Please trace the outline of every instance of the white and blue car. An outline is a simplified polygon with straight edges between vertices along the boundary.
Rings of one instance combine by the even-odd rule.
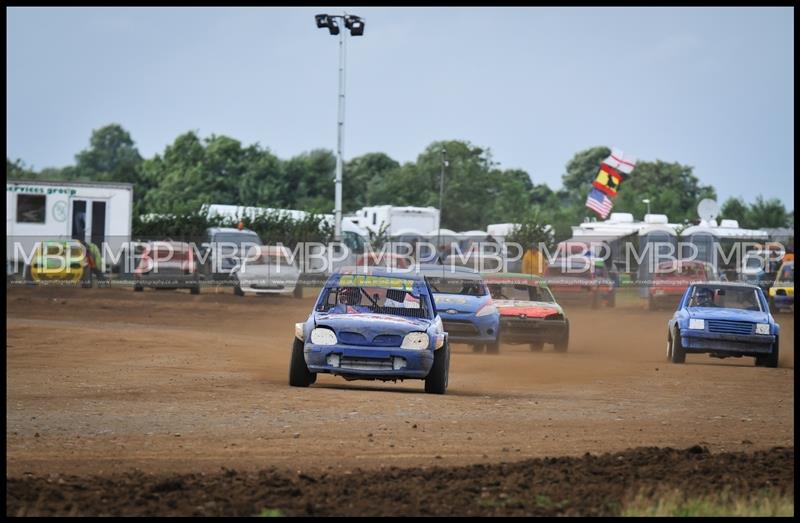
[[[713,357],[754,357],[757,366],[777,367],[779,360],[779,337],[780,327],[771,314],[767,301],[760,287],[751,284],[727,282],[695,282],[690,285],[683,295],[676,311],[668,323],[667,344],[667,358],[674,363],[684,363],[687,354],[706,353]]]
[[[306,387],[314,383],[319,372],[342,376],[348,380],[373,380],[392,381],[408,379],[423,379],[427,393],[444,394],[448,384],[450,350],[447,336],[436,308],[431,289],[423,276],[412,272],[398,272],[378,267],[344,269],[330,276],[320,294],[307,321],[296,324],[290,368],[289,382],[290,386]]]

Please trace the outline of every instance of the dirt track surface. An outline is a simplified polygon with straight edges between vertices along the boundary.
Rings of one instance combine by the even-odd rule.
[[[116,289],[11,288],[7,296],[7,477],[49,473],[101,475],[134,469],[157,474],[217,472],[223,467],[245,472],[273,466],[279,469],[334,474],[358,468],[450,466],[621,451],[641,446],[684,448],[699,444],[715,452],[793,447],[794,316],[781,314],[781,369],[756,368],[751,358],[721,360],[689,355],[685,366],[666,363],[666,323],[671,311],[651,312],[633,307],[597,310],[570,308],[571,342],[568,354],[530,352],[526,346],[503,346],[500,355],[473,354],[467,346],[453,346],[449,391],[444,397],[424,394],[421,380],[401,383],[349,382],[325,374],[309,389],[292,388],[286,383],[294,323],[306,319],[312,304],[311,291],[303,301],[280,297],[236,297],[229,291],[191,296],[188,292]]]
[[[401,515],[513,515],[614,515],[638,494],[649,497],[676,489],[695,497],[719,494],[723,491],[742,498],[764,490],[777,495],[791,495],[794,487],[794,449],[775,449],[750,453],[709,454],[707,450],[697,446],[682,450],[646,448],[621,453],[575,458],[548,458],[509,463],[448,468],[435,467],[361,472],[343,475],[293,473],[274,469],[242,473],[232,470],[207,475],[197,474],[163,476],[129,473],[99,478],[61,477],[11,479],[7,485],[7,515],[151,515],[246,516],[262,514],[264,510],[280,510],[280,515],[349,515],[366,516]]]

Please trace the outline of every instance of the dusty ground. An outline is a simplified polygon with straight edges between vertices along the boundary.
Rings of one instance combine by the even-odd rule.
[[[103,475],[134,469],[157,474],[218,472],[223,467],[244,472],[269,467],[313,473],[343,474],[356,468],[449,466],[620,451],[641,446],[685,448],[700,444],[714,453],[793,446],[794,316],[781,314],[781,369],[756,368],[751,358],[721,360],[689,355],[685,366],[666,363],[666,323],[671,311],[651,312],[635,307],[597,310],[570,308],[571,344],[567,354],[529,352],[527,346],[503,346],[500,355],[473,354],[467,346],[454,346],[447,396],[424,395],[421,380],[401,383],[351,382],[324,375],[309,389],[289,388],[287,378],[294,322],[305,320],[312,304],[311,291],[304,300],[278,297],[236,297],[230,291],[192,296],[186,291],[147,291],[137,294],[127,289],[10,288],[7,297],[7,478],[45,474]]]
[[[346,475],[296,473],[273,469],[242,473],[232,470],[210,474],[158,475],[130,472],[101,477],[64,476],[11,478],[7,485],[7,515],[196,515],[200,516],[303,515],[409,516],[422,515],[537,515],[618,515],[637,495],[654,500],[676,489],[692,497],[728,495],[741,501],[757,495],[791,496],[794,488],[794,449],[775,449],[745,453],[711,454],[699,446],[681,450],[648,448],[598,456],[538,459],[488,465],[480,464],[462,467],[394,468],[383,471],[359,471]]]

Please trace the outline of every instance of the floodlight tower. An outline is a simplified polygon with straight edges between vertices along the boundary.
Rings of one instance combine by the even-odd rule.
[[[337,156],[335,180],[335,240],[340,242],[342,231],[342,184],[344,115],[345,107],[345,41],[344,34],[340,29],[337,19],[342,20],[352,36],[363,36],[364,28],[364,21],[361,17],[354,15],[337,15],[319,14],[314,16],[318,28],[328,28],[330,35],[339,35],[339,85],[337,131]]]

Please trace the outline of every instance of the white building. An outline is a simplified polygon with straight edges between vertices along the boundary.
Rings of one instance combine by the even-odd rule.
[[[19,181],[9,180],[7,186],[7,260],[17,272],[21,271],[25,256],[29,256],[36,241],[80,239],[96,244],[100,248],[116,252],[131,239],[133,199],[133,185],[128,183],[47,181]]]

